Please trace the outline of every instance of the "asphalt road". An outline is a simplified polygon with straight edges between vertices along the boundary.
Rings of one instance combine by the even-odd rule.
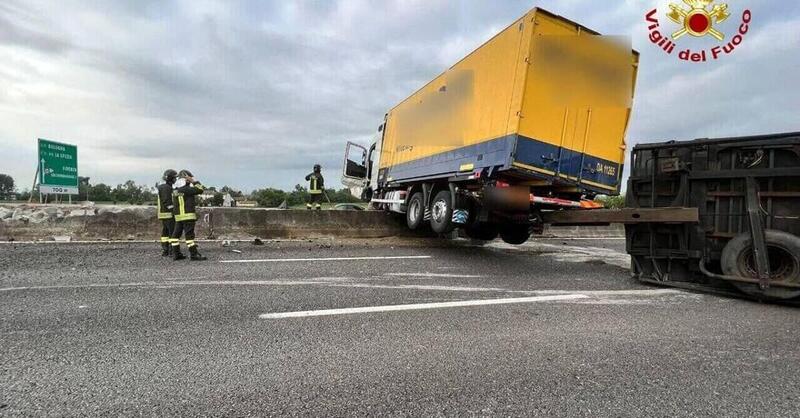
[[[0,244],[0,415],[304,415],[327,416],[360,415],[430,416],[434,415],[659,416],[797,416],[800,412],[798,309],[644,286],[629,278],[622,240],[553,240],[515,248],[498,243],[487,246],[404,240],[278,242],[257,247],[243,242],[227,248],[211,243],[201,244],[209,262],[173,262],[158,256],[155,244],[131,243],[81,244]]]

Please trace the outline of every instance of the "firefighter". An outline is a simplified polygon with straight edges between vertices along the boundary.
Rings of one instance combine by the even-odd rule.
[[[306,205],[308,210],[312,209],[312,203],[316,210],[321,210],[321,205],[322,195],[324,192],[324,180],[321,174],[321,167],[319,164],[315,164],[313,168],[313,172],[306,176],[305,178],[309,183],[309,199]]]
[[[180,246],[180,238],[184,234],[191,260],[206,260],[206,258],[199,253],[195,240],[195,225],[197,218],[195,196],[202,193],[204,187],[193,177],[192,173],[187,170],[181,170],[178,174],[179,179],[175,184],[173,190],[173,212],[175,220],[175,227],[170,242],[173,253],[173,260],[181,260],[187,258],[181,253]]]
[[[175,224],[173,212],[173,200],[172,196],[173,184],[176,182],[178,173],[172,169],[168,169],[163,174],[162,179],[165,182],[157,187],[158,193],[158,209],[157,216],[162,225],[162,230],[160,239],[162,250],[162,256],[171,256],[171,249],[170,240],[172,236]]]

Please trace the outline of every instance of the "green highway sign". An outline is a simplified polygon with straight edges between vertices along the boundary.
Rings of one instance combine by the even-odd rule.
[[[39,192],[45,194],[78,194],[77,146],[48,140],[39,138],[38,141],[38,151]]]

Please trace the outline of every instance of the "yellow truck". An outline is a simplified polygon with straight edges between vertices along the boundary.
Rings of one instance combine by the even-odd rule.
[[[597,194],[613,195],[619,193],[625,150],[625,135],[630,115],[639,54],[618,38],[605,36],[538,7],[530,11],[387,112],[369,148],[348,141],[343,168],[343,183],[377,209],[405,213],[408,226],[413,229],[429,225],[436,233],[446,233],[460,227],[475,239],[493,239],[499,235],[506,242],[520,244],[541,227],[540,211],[560,207],[580,209],[594,206],[590,200]]]

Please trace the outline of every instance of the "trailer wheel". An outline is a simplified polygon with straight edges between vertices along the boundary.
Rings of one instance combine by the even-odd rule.
[[[499,232],[496,226],[492,224],[486,223],[479,223],[475,224],[472,224],[463,229],[467,236],[473,239],[488,241],[494,240],[498,236]]]
[[[796,285],[800,284],[800,237],[782,231],[772,230],[766,230],[765,234],[768,260],[770,269],[770,281],[791,283]],[[757,278],[758,276],[752,252],[752,239],[749,233],[737,236],[728,242],[723,249],[721,259],[721,266],[724,274],[749,278]],[[791,299],[800,296],[800,288],[790,288],[774,286],[761,290],[758,284],[738,282],[732,282],[735,286],[748,295],[772,299]]]
[[[431,215],[430,223],[434,232],[442,234],[451,232],[454,228],[452,221],[452,204],[451,195],[449,190],[440,190],[435,196],[431,203],[430,211]]]
[[[424,203],[423,194],[420,192],[415,192],[412,196],[408,203],[406,214],[407,225],[411,230],[415,230],[419,228],[424,218]]]
[[[510,224],[501,228],[500,232],[500,236],[503,241],[509,244],[518,245],[525,243],[529,238],[531,234],[531,227],[528,225]]]

